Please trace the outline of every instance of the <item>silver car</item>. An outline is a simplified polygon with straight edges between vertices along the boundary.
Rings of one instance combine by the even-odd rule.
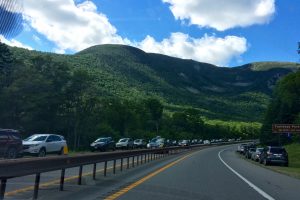
[[[251,158],[253,160],[258,162],[260,157],[261,152],[262,154],[263,148],[256,148],[255,152],[252,153]]]
[[[134,147],[134,143],[133,139],[129,138],[123,138],[119,140],[117,144],[116,142],[116,148],[121,149],[133,149]]]
[[[31,136],[24,140],[23,141],[23,153],[25,154],[29,154],[36,155],[40,157],[43,157],[51,153],[56,153],[60,155],[64,155],[64,150],[67,146],[67,144],[63,136],[59,135],[49,134],[36,134]]]

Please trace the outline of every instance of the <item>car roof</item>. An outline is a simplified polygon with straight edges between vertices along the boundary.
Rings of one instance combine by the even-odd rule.
[[[31,136],[56,136],[63,137],[63,136],[55,134],[35,134]]]
[[[19,131],[18,130],[10,129],[0,129],[0,132],[8,132],[19,133]]]

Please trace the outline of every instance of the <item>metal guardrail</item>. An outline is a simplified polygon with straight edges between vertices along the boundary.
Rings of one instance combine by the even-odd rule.
[[[96,167],[97,163],[104,163],[104,177],[107,173],[107,164],[109,161],[113,161],[113,172],[115,175],[116,169],[116,161],[121,160],[120,171],[123,171],[123,160],[127,159],[125,168],[130,169],[130,158],[131,160],[131,166],[134,167],[136,162],[137,165],[151,161],[183,150],[199,148],[199,147],[212,146],[210,145],[194,145],[186,147],[172,147],[153,149],[135,150],[129,151],[98,153],[92,153],[70,156],[63,156],[38,158],[7,160],[0,160],[0,177],[1,181],[0,190],[0,200],[4,200],[7,180],[12,178],[36,174],[34,188],[33,199],[36,200],[38,196],[41,172],[42,173],[59,170],[61,170],[61,173],[59,190],[63,192],[64,185],[65,173],[66,169],[74,167],[79,167],[79,170],[77,184],[81,186],[82,170],[84,165],[93,165],[93,171],[92,176],[95,181],[96,177]],[[239,142],[229,142],[213,144],[212,145],[222,145],[246,142],[248,141],[241,141]]]

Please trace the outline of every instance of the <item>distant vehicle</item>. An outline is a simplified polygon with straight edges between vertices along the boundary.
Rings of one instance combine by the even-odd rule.
[[[256,148],[256,145],[253,143],[248,143],[248,144],[244,146],[244,152],[243,150],[242,154],[246,155],[246,154],[249,150],[251,148]]]
[[[203,144],[210,144],[212,143],[208,140],[205,140],[204,139]]]
[[[123,138],[119,140],[116,144],[116,148],[119,149],[133,149],[134,147],[134,143],[133,139],[129,138]]]
[[[155,137],[157,138],[153,138],[148,144],[147,147],[150,148],[161,148],[165,146],[165,139],[160,137]]]
[[[4,157],[10,159],[12,159],[17,158],[17,157],[22,155],[23,146],[22,145],[22,141],[19,133],[17,130],[7,129],[0,129],[0,157]]]
[[[36,134],[31,136],[24,140],[23,141],[23,153],[26,154],[30,154],[42,157],[46,156],[48,154],[56,153],[59,155],[63,155],[64,153],[64,149],[67,145],[67,144],[63,136],[59,135],[51,134]]]
[[[171,142],[172,146],[177,146],[178,144],[179,143],[175,140],[172,140]]]
[[[190,144],[188,140],[182,140],[179,142],[179,146],[189,146]]]
[[[255,152],[252,153],[251,159],[257,162],[259,161],[259,159],[260,155],[263,150],[263,148],[256,148]]]
[[[191,142],[192,146],[193,145],[198,143],[198,140],[197,139],[193,139]]]
[[[247,144],[240,144],[239,146],[238,144],[237,152],[240,152],[238,153],[243,154],[245,150],[245,146],[249,145]]]
[[[147,142],[143,139],[138,139],[134,140],[134,147],[137,148],[146,148],[147,146]]]
[[[245,153],[245,158],[250,159],[251,159],[252,155],[256,150],[256,148],[248,148],[246,152]]]
[[[201,139],[199,139],[198,142],[198,144],[203,144],[203,140]]]
[[[259,162],[264,164],[264,165],[279,164],[283,164],[284,166],[288,166],[289,163],[288,158],[288,154],[286,151],[284,147],[272,146],[267,146],[269,147],[265,147],[260,155]]]
[[[103,138],[99,138],[93,142],[90,146],[92,151],[104,151],[113,150],[114,152],[115,148],[116,150],[115,143],[111,137],[101,137]]]

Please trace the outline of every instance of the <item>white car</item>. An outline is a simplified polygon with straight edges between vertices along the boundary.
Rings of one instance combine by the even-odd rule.
[[[64,155],[64,147],[67,147],[67,144],[63,136],[59,135],[49,134],[36,134],[31,136],[24,140],[23,141],[23,153],[26,154],[31,154],[36,155],[40,157],[43,157],[50,153],[56,153],[60,155]]]
[[[204,139],[203,144],[210,144],[212,143],[208,140],[205,140]]]

